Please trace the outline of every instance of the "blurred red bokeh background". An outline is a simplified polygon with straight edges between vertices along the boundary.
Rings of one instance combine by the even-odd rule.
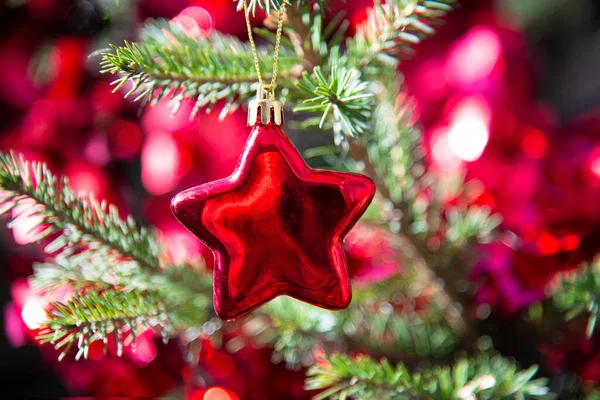
[[[414,98],[430,166],[440,174],[463,173],[482,182],[474,188],[472,199],[503,215],[502,229],[515,234],[483,248],[471,278],[482,283],[475,300],[507,318],[544,296],[544,289],[557,272],[570,269],[597,253],[600,234],[600,142],[598,97],[565,118],[558,106],[540,96],[539,87],[547,84],[544,78],[545,58],[528,40],[526,27],[492,1],[466,1],[446,19],[436,35],[418,46],[416,56],[402,64],[408,94]],[[0,49],[0,148],[22,151],[28,159],[46,161],[55,173],[67,175],[74,189],[91,192],[159,228],[177,257],[192,258],[210,253],[172,217],[168,203],[176,191],[228,175],[234,167],[248,132],[242,110],[219,122],[218,111],[188,119],[193,104],[186,101],[173,117],[167,99],[139,114],[139,105],[123,99],[122,93],[111,93],[110,77],[97,74],[98,58],[87,56],[108,42],[133,37],[139,24],[147,17],[177,18],[192,29],[217,30],[245,38],[244,20],[232,0],[146,0],[112,9],[89,1],[29,0],[3,10]],[[149,333],[139,338],[137,353],[127,350],[124,357],[103,356],[101,346],[91,352],[90,360],[75,362],[68,357],[58,365],[55,351],[47,345],[29,352],[26,365],[37,365],[36,380],[50,370],[59,377],[57,383],[47,383],[48,390],[76,395],[113,396],[163,396],[182,389],[189,400],[264,399],[307,399],[303,387],[304,373],[270,363],[270,350],[246,347],[233,355],[204,343],[198,368],[186,366],[177,343],[163,344]],[[42,249],[29,242],[28,228],[32,221],[23,218],[12,231],[2,229],[5,284],[4,324],[7,359],[25,357],[22,352],[9,352],[33,341],[48,300],[31,292],[26,281],[32,262],[43,258]],[[378,281],[396,268],[397,256],[378,232],[354,234],[347,239],[347,250],[358,285]],[[542,348],[550,368],[568,367],[590,382],[600,378],[597,347],[574,339],[562,348]],[[331,14],[344,9],[354,25],[364,19],[369,0],[332,2]],[[255,22],[260,23],[265,15],[257,15]]]

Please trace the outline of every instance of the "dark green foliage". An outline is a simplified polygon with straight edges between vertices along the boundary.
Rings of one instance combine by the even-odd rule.
[[[215,104],[218,100],[224,99],[226,104],[221,115],[224,116],[255,93],[257,86],[257,77],[250,45],[232,36],[214,32],[205,37],[184,31],[179,24],[158,20],[147,23],[142,33],[140,43],[127,43],[123,46],[111,46],[112,50],[102,53],[101,72],[121,75],[114,83],[116,91],[127,83],[132,84],[125,97],[135,93],[135,100],[146,98],[155,103],[165,96],[170,96],[173,100],[173,111],[176,112],[183,98],[193,98],[196,103],[191,118],[202,107]],[[298,59],[283,48],[280,58],[281,82],[285,82]],[[273,62],[272,49],[259,49],[259,57],[262,71],[266,74],[262,79],[269,80]]]
[[[275,346],[274,359],[285,361],[289,366],[309,365],[312,358],[313,347],[336,348],[345,343],[345,351],[353,348],[370,350],[403,357],[429,357],[438,358],[449,354],[454,350],[458,340],[456,333],[444,322],[442,313],[433,307],[426,312],[420,313],[396,313],[392,305],[384,301],[385,296],[380,294],[377,299],[370,294],[363,294],[360,289],[355,289],[355,297],[361,300],[354,301],[345,311],[333,312],[315,307],[290,298],[277,298],[262,309],[267,314],[274,329],[261,332],[261,339]],[[384,285],[393,286],[392,279]]]
[[[109,339],[112,334],[118,356],[122,354],[125,341],[130,342],[134,347],[136,334],[149,328],[160,327],[164,339],[168,338],[172,328],[168,319],[167,311],[156,296],[151,293],[141,293],[136,291],[126,292],[107,290],[102,292],[90,291],[76,295],[66,303],[54,302],[48,312],[49,316],[44,325],[45,329],[40,332],[39,340],[43,343],[49,343],[54,344],[56,349],[63,349],[58,360],[62,359],[75,344],[79,348],[75,358],[87,357],[90,344],[97,340],[103,341],[106,351]],[[125,340],[124,336],[125,332],[129,335]]]
[[[591,337],[594,332],[600,311],[600,267],[597,259],[592,265],[584,264],[577,272],[564,273],[552,295],[552,299],[555,306],[558,310],[566,313],[565,318],[569,320],[583,314],[587,314],[588,320],[586,331],[587,338]]]
[[[284,88],[280,93],[281,97],[289,100],[295,111],[311,111],[323,113],[318,120],[321,127],[333,127],[340,140],[342,134],[352,136],[366,132],[374,117],[372,103],[368,97],[368,81],[381,81],[393,75],[398,58],[413,44],[433,32],[431,25],[450,8],[453,1],[393,0],[386,6],[377,5],[372,14],[374,23],[361,25],[355,37],[350,39],[342,46],[347,23],[341,13],[328,24],[324,24],[325,1],[289,2],[290,14],[299,19],[286,25],[286,34],[282,39],[278,84]],[[221,118],[255,93],[257,79],[250,46],[234,37],[213,32],[207,37],[183,30],[179,24],[162,21],[152,21],[147,24],[138,43],[115,46],[102,54],[102,72],[120,75],[114,83],[117,89],[129,83],[127,97],[135,93],[137,99],[150,99],[154,103],[164,96],[171,96],[175,112],[184,98],[193,98],[196,103],[192,116],[202,107],[209,106],[208,110],[219,100],[226,100]],[[269,80],[273,59],[273,48],[260,48],[259,57],[264,80]],[[281,7],[281,0],[252,0],[247,3],[253,13],[257,6],[270,12]],[[274,40],[274,34],[266,30],[258,30],[264,36]],[[333,125],[326,124],[330,111],[333,116]],[[361,79],[357,71],[367,71]],[[243,1],[238,1],[238,7],[243,8]]]
[[[34,237],[38,241],[58,233],[61,233],[46,246],[46,252],[70,258],[75,265],[94,256],[98,263],[113,263],[131,260],[136,262],[141,268],[155,268],[159,267],[160,249],[157,238],[153,232],[137,225],[133,217],[121,218],[116,207],[96,200],[91,196],[78,196],[70,189],[67,178],[59,179],[51,173],[43,163],[27,163],[22,156],[18,159],[14,153],[8,154],[0,153],[0,201],[2,205],[0,216],[12,212],[9,228],[20,218],[39,218],[37,225],[41,228]]]
[[[433,25],[452,8],[455,1],[451,0],[389,0],[383,5],[377,1],[365,22],[358,26],[355,36],[347,42],[347,56],[349,64],[362,70],[366,68],[367,75],[375,77],[386,67],[394,68],[399,60],[410,56],[414,51],[411,47],[434,33]]]
[[[329,356],[322,355],[308,372],[305,386],[307,390],[325,389],[313,399],[431,399],[448,400],[479,399],[483,400],[518,399],[548,399],[553,398],[546,386],[546,379],[532,379],[537,371],[537,365],[524,370],[519,370],[514,362],[497,355],[493,356],[482,354],[474,358],[460,358],[451,366],[437,366],[412,373],[404,364],[393,365],[384,359],[378,363],[366,355],[359,355],[354,358],[340,354],[333,354]]]
[[[372,107],[372,94],[367,92],[367,83],[360,80],[360,73],[356,70],[348,70],[334,66],[329,76],[325,78],[320,68],[316,67],[311,75],[305,72],[298,86],[302,90],[313,97],[304,100],[302,105],[294,107],[294,112],[321,112],[322,116],[318,126],[322,129],[331,112],[334,132],[341,138],[345,135],[352,136],[363,133],[369,128],[369,117]]]
[[[44,163],[27,163],[22,157],[0,153],[0,215],[11,215],[9,227],[23,218],[34,218],[34,240],[48,240],[45,250],[54,257],[34,265],[35,273],[31,278],[32,287],[41,291],[50,291],[67,285],[82,295],[69,308],[75,315],[57,314],[49,326],[54,342],[72,343],[71,333],[76,337],[79,357],[91,342],[98,339],[98,329],[108,329],[110,320],[103,325],[98,321],[92,321],[88,326],[71,324],[73,317],[124,315],[132,320],[110,328],[124,332],[139,311],[140,321],[146,321],[157,301],[169,308],[169,315],[174,327],[180,329],[201,324],[210,318],[212,284],[210,275],[198,273],[198,267],[184,263],[176,264],[172,262],[153,231],[138,225],[131,216],[126,219],[121,218],[116,207],[98,202],[86,194],[76,195],[70,188],[66,178],[59,179],[50,172]],[[132,302],[132,307],[125,309],[123,301]],[[101,291],[102,296],[93,295],[94,291]],[[149,308],[144,308],[144,298]],[[155,324],[162,325],[163,318]]]
[[[364,136],[369,157],[377,170],[377,176],[388,189],[390,200],[397,204],[415,197],[422,188],[417,184],[425,173],[424,155],[421,140],[421,132],[414,126],[412,106],[409,99],[399,91],[398,85],[394,83],[392,87],[382,88],[374,112],[375,117],[374,128]]]

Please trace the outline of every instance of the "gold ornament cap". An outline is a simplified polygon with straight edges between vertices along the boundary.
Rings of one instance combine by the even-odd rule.
[[[249,126],[253,126],[257,124],[262,124],[264,125],[272,123],[281,127],[284,123],[283,104],[279,101],[273,99],[273,91],[268,91],[266,85],[261,83],[258,87],[256,98],[249,102],[247,124]]]

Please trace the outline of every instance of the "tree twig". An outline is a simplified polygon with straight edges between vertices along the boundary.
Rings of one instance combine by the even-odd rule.
[[[448,285],[444,285],[445,280],[441,270],[450,270],[451,266],[443,268],[434,268],[429,264],[430,252],[426,244],[417,238],[407,229],[410,221],[405,221],[402,225],[401,235],[409,245],[404,250],[405,256],[410,259],[422,283],[426,286],[434,289],[436,300],[447,307],[446,318],[449,324],[458,332],[466,338],[473,337],[473,332],[463,314],[466,305],[462,296],[456,291],[448,290]],[[302,20],[300,11],[297,5],[293,5],[287,10],[288,23],[293,29],[290,35],[299,57],[303,59],[305,67],[309,72],[321,63],[320,57],[310,46],[306,44],[309,39],[309,30]],[[349,143],[349,153],[352,158],[363,163],[365,174],[375,182],[379,195],[388,200],[392,199],[389,188],[383,183],[370,159],[363,141],[359,138],[350,138]],[[410,215],[407,204],[393,204],[396,208],[401,210],[404,216]],[[466,342],[474,342],[470,340]]]

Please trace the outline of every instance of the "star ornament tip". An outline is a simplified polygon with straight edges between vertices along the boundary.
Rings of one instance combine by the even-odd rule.
[[[276,124],[258,125],[253,128],[234,172],[227,178],[197,186],[179,193],[172,201],[172,211],[181,223],[212,250],[215,258],[214,279],[214,305],[217,315],[224,320],[231,320],[244,316],[279,295],[287,295],[320,307],[337,310],[347,307],[351,300],[351,288],[345,255],[342,246],[343,239],[365,211],[375,195],[375,185],[369,178],[359,174],[313,169],[307,166],[299,152]]]

